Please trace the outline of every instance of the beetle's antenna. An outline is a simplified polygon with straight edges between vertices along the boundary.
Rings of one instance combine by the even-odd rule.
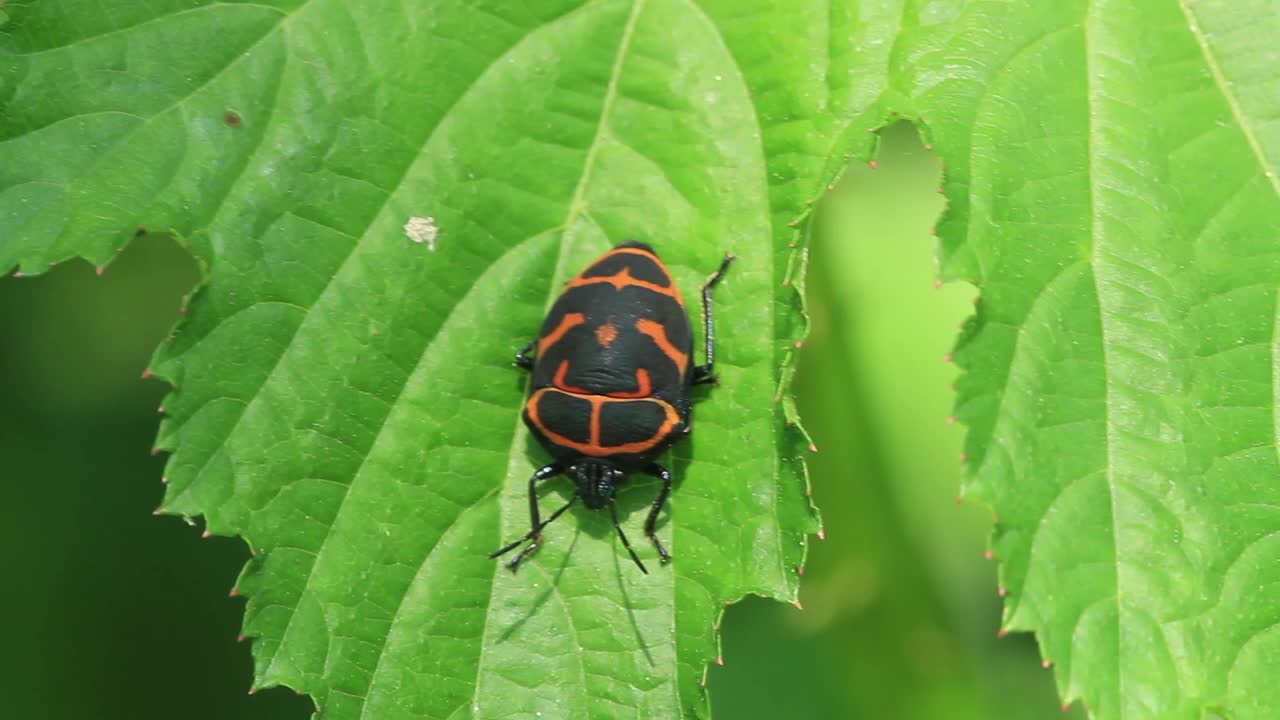
[[[619,523],[616,510],[616,503],[610,501],[609,505],[613,522],[620,538],[635,563],[643,573],[647,575],[648,571],[635,552]]]
[[[522,537],[489,555],[489,559],[495,559],[505,554],[524,542],[535,539],[545,527],[554,521],[578,501],[578,496],[575,495],[563,506],[557,510],[547,519],[539,524]],[[513,561],[512,565],[518,565],[519,561],[537,547],[539,543],[535,542],[531,546]]]

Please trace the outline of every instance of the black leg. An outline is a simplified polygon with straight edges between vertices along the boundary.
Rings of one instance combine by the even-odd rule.
[[[539,548],[542,541],[541,529],[552,522],[574,505],[579,497],[575,495],[563,506],[557,510],[544,522],[539,524],[528,536],[499,552],[504,552],[526,539],[530,540],[530,544],[508,563],[508,568],[514,572],[525,558],[531,555]],[[496,557],[496,553],[490,557]]]
[[[535,361],[529,355],[536,343],[536,340],[529,343],[517,353],[514,360],[514,364],[519,367],[528,370],[532,370]]]
[[[537,500],[536,484],[542,480],[562,474],[565,469],[558,463],[553,463],[538,469],[530,479],[528,489],[530,508],[531,529],[528,534],[493,553],[488,557],[496,558],[508,552],[527,540],[531,541],[531,548],[524,550],[512,563],[513,569],[521,559],[537,547],[540,534],[543,527],[548,524],[561,514],[569,506],[560,509],[545,523],[541,522]]]
[[[705,337],[705,364],[693,367],[693,384],[699,384],[715,381],[714,374],[714,329],[712,299],[712,290],[726,272],[731,262],[736,258],[732,255],[726,255],[719,268],[707,281],[702,288],[703,313]]]
[[[620,538],[635,563],[643,573],[647,575],[648,573],[646,568],[637,555],[628,540],[619,523],[616,510],[616,504],[611,502],[609,505],[613,522]]]
[[[662,562],[669,562],[672,558],[656,535],[655,526],[660,513],[668,498],[672,488],[672,475],[668,470],[654,462],[647,467],[645,472],[661,479],[662,487],[645,522],[645,534],[655,545]]]

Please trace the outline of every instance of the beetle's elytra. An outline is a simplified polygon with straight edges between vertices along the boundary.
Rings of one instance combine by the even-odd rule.
[[[672,558],[655,534],[655,524],[672,488],[672,476],[654,459],[691,430],[691,386],[714,380],[714,333],[711,292],[734,258],[729,254],[701,289],[705,332],[705,364],[692,363],[692,328],[684,300],[666,267],[649,245],[629,240],[603,255],[569,282],[549,312],[537,339],[516,354],[515,364],[532,372],[523,414],[526,425],[555,459],[532,475],[529,485],[531,531],[489,556],[495,559],[528,541],[528,545],[508,564],[513,570],[540,546],[543,529],[581,499],[592,511],[608,507],[620,539],[641,571],[648,573],[618,523],[614,501],[616,488],[632,473],[641,472],[658,477],[663,485],[646,519],[645,531],[664,563]],[[577,488],[572,500],[542,521],[535,488],[540,481],[563,474],[571,476]]]

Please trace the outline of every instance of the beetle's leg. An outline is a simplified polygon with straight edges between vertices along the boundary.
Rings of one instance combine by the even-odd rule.
[[[714,329],[712,299],[712,290],[726,272],[731,262],[736,258],[732,255],[726,255],[717,271],[707,280],[702,289],[702,294],[705,346],[705,364],[693,367],[692,382],[696,384],[715,382],[714,371]]]
[[[534,360],[529,355],[536,343],[536,340],[530,342],[515,355],[514,364],[519,367],[530,371],[534,365]]]
[[[545,523],[540,521],[540,515],[537,501],[536,486],[538,482],[563,473],[564,469],[559,463],[553,463],[539,469],[530,479],[528,488],[530,509],[531,530],[526,535],[489,555],[490,558],[496,558],[508,552],[525,541],[531,541],[530,547],[521,552],[510,565],[514,570],[523,558],[537,548],[540,540],[541,531],[544,527],[555,519],[571,505],[572,501],[567,505],[554,513]]]
[[[509,570],[516,571],[520,563],[539,548],[542,541],[541,529],[548,525],[573,506],[578,499],[576,494],[563,506],[554,512],[547,520],[536,527],[536,531],[532,531],[524,539],[530,539],[530,544],[508,563]]]
[[[613,522],[620,538],[635,563],[644,574],[648,574],[647,569],[637,555],[628,540],[619,523],[615,503],[610,502],[609,506]]]
[[[673,559],[658,538],[655,531],[656,522],[660,513],[668,498],[672,488],[672,475],[667,469],[653,462],[646,468],[645,472],[661,479],[662,487],[645,522],[645,534],[654,544],[663,563]]]

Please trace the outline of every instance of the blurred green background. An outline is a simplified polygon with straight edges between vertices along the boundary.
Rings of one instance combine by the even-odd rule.
[[[983,559],[989,512],[953,502],[959,483],[962,428],[948,424],[954,368],[943,361],[976,291],[958,284],[935,289],[932,225],[942,208],[939,162],[922,149],[911,128],[901,124],[885,131],[877,170],[857,164],[821,209],[810,262],[809,293],[814,330],[802,353],[796,388],[806,425],[822,452],[810,457],[814,496],[823,511],[827,540],[813,542],[802,595],[803,610],[754,597],[727,610],[723,628],[724,667],[712,666],[708,678],[717,720],[769,718],[1004,719],[1063,718],[1057,699],[1029,636],[996,637],[1000,608],[993,563]],[[311,702],[282,688],[247,695],[252,669],[248,647],[236,641],[244,601],[227,595],[248,551],[239,539],[200,538],[200,529],[150,512],[160,503],[163,459],[150,456],[164,385],[138,379],[152,351],[166,336],[198,275],[190,257],[166,237],[138,239],[101,278],[83,263],[69,263],[35,279],[0,279],[0,547],[5,549],[0,614],[8,627],[0,646],[0,718],[43,719],[308,718]]]

